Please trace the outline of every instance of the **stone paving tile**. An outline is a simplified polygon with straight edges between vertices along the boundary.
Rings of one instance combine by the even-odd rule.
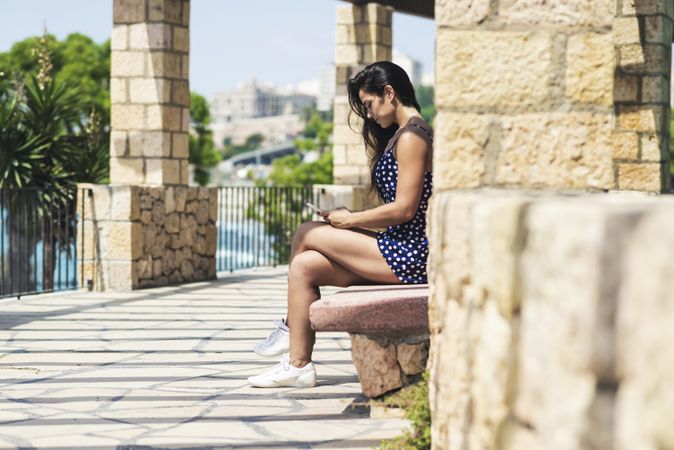
[[[350,340],[345,333],[325,333],[318,336],[315,357],[319,383],[311,389],[257,389],[246,385],[245,378],[277,363],[276,358],[259,358],[251,352],[253,344],[270,333],[273,321],[284,315],[287,267],[254,269],[222,275],[215,281],[121,293],[75,292],[0,300],[0,448],[92,449],[215,448],[252,449],[310,448],[333,449],[372,449],[383,439],[400,434],[408,423],[398,419],[371,420],[360,396],[360,386],[350,358]],[[324,295],[336,289],[327,288]]]

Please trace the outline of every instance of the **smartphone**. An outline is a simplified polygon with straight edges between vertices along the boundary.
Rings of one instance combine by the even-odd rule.
[[[307,201],[306,206],[312,209],[315,213],[319,215],[321,214],[321,210],[317,207],[311,203]]]

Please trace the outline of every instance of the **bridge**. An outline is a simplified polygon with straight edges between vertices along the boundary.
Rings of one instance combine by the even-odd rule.
[[[288,155],[299,153],[293,142],[289,142],[278,146],[266,149],[258,149],[250,151],[234,156],[228,160],[233,166],[238,165],[259,164],[269,165],[275,159]]]

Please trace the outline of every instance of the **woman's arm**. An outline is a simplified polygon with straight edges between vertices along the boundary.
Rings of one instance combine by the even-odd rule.
[[[336,228],[382,228],[406,222],[412,219],[416,213],[422,196],[427,156],[429,146],[426,140],[412,132],[404,132],[399,136],[396,150],[398,173],[396,196],[393,202],[371,209],[360,212],[352,212],[342,209],[338,209],[324,212],[323,216]]]

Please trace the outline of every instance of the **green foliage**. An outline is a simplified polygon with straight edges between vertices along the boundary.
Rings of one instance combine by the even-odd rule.
[[[11,82],[0,83],[0,188],[38,188],[31,191],[4,190],[10,224],[28,224],[20,227],[10,225],[10,239],[18,239],[39,223],[45,234],[54,238],[43,242],[44,289],[53,289],[53,277],[56,264],[56,248],[68,250],[75,234],[75,195],[74,184],[79,181],[100,183],[108,177],[108,134],[104,129],[95,105],[89,105],[91,113],[87,115],[80,89],[54,77],[54,65],[51,52],[54,45],[47,35],[37,41],[33,54],[37,63],[24,78],[17,77]],[[19,271],[31,272],[30,255],[20,258],[10,255]],[[36,200],[28,205],[25,200],[30,196]],[[53,215],[54,210],[71,213]]]
[[[288,264],[290,257],[291,245],[293,236],[297,228],[301,223],[311,220],[313,212],[305,206],[305,202],[314,200],[311,186],[295,187],[273,187],[259,190],[257,195],[249,202],[245,216],[264,224],[265,230],[271,237],[271,251],[275,256],[276,264]]]
[[[303,153],[310,151],[317,150],[321,153],[319,159],[310,163],[303,163],[300,155],[290,155],[274,160],[271,172],[266,182],[258,180],[258,184],[270,184],[274,186],[309,186],[315,184],[332,184],[332,172],[333,168],[332,151],[327,151],[330,147],[329,142],[333,127],[332,122],[325,121],[317,111],[307,111],[308,119],[303,134],[305,139],[297,139],[294,144]]]
[[[289,261],[291,240],[296,229],[301,223],[316,218],[305,206],[306,201],[314,201],[312,184],[331,184],[333,179],[332,174],[333,163],[332,152],[327,150],[329,146],[329,138],[333,125],[324,121],[317,112],[308,112],[309,119],[304,131],[305,138],[296,140],[295,145],[303,152],[320,149],[320,156],[316,161],[305,163],[300,155],[290,155],[276,159],[272,162],[272,169],[267,179],[254,180],[258,186],[271,185],[275,195],[261,196],[258,203],[249,207],[247,217],[265,222],[267,231],[273,238],[273,250],[282,264]],[[302,189],[301,195],[293,194],[300,185]]]
[[[221,153],[223,159],[227,159],[251,151],[258,149],[264,141],[264,136],[258,132],[248,136],[244,144],[238,145],[231,144],[231,138],[227,137],[223,140],[224,147]]]
[[[82,123],[80,128],[84,132],[72,136],[74,148],[81,150],[79,151],[73,151],[66,164],[67,169],[78,182],[98,184],[107,184],[109,181],[109,134],[105,132],[102,120],[93,107],[91,112],[85,123]]]
[[[312,139],[295,139],[293,144],[295,148],[299,150],[301,153],[305,153],[309,151],[313,151],[319,149],[316,140]]]
[[[328,147],[330,138],[333,130],[333,121],[324,119],[318,111],[312,110],[310,114],[305,126],[303,134],[305,138],[304,147],[312,150],[318,148],[322,152]],[[307,144],[306,141],[313,141],[313,144]]]
[[[105,182],[108,175],[108,135],[94,105],[90,105],[91,113],[86,115],[81,90],[53,76],[55,65],[51,54],[56,44],[52,37],[46,35],[39,39],[26,40],[36,45],[31,53],[22,42],[13,47],[19,55],[30,53],[35,64],[14,62],[19,67],[27,67],[34,71],[18,81],[0,83],[1,112],[0,117],[0,187],[17,188],[25,187],[50,188],[64,192],[76,182]]]
[[[210,168],[216,166],[220,161],[220,156],[215,148],[212,136],[212,132],[209,127],[211,119],[208,103],[204,97],[195,92],[191,92],[190,99],[190,112],[193,131],[189,137],[189,162],[194,165],[194,179],[199,185],[204,186],[210,181]]]
[[[207,100],[201,95],[195,92],[190,92],[190,112],[191,120],[195,127],[200,126],[205,127],[211,123],[211,119],[209,106]]]
[[[420,85],[415,87],[415,93],[418,101],[421,108],[421,114],[424,120],[431,125],[432,125],[436,113],[436,109],[434,103],[434,90],[433,86],[428,86]]]
[[[332,152],[325,152],[316,161],[309,163],[302,163],[300,155],[290,155],[279,158],[273,161],[272,170],[267,181],[274,186],[309,186],[315,184],[332,184]],[[257,184],[265,184],[263,180],[259,180]]]
[[[405,417],[412,422],[412,430],[401,436],[382,442],[381,447],[382,450],[421,450],[430,449],[431,445],[431,439],[430,424],[431,426],[428,386],[428,379],[429,375],[427,371],[423,373],[420,381],[410,386],[388,396],[382,400],[384,404],[389,407],[397,407],[405,409]]]
[[[271,188],[276,195],[262,195],[255,203],[250,205],[247,212],[247,217],[262,221],[266,224],[267,231],[273,238],[273,251],[277,256],[280,264],[289,262],[291,240],[296,229],[302,222],[311,220],[313,216],[311,211],[302,212],[306,210],[305,201],[313,201],[312,189],[311,184],[332,184],[332,152],[324,152],[319,159],[311,163],[302,163],[300,155],[290,155],[274,160],[272,167],[272,172],[267,180],[256,180],[256,185],[263,186],[269,183],[278,189]],[[303,195],[292,195],[298,186],[303,186]]]
[[[22,187],[30,185],[33,181],[33,172],[35,167],[44,166],[46,157],[46,150],[49,146],[49,142],[46,137],[37,133],[32,129],[26,127],[24,119],[24,105],[19,102],[19,98],[3,91],[0,95],[0,189],[10,187]]]
[[[0,138],[0,187],[29,187],[65,189],[77,182],[103,183],[108,181],[109,139],[109,42],[99,46],[85,36],[71,33],[62,43],[47,33],[41,37],[28,38],[13,45],[9,52],[0,54],[0,97],[1,101],[0,128],[3,132]]]
[[[109,105],[108,81],[109,75],[109,44],[99,47],[83,35],[70,35],[62,44],[46,33],[42,38],[30,38],[15,44],[9,52],[0,54],[0,188],[37,188],[30,191],[7,190],[2,193],[7,209],[10,239],[17,239],[38,225],[42,227],[44,235],[53,237],[43,242],[44,290],[52,290],[56,263],[56,249],[68,250],[75,235],[75,182],[103,183],[108,179]],[[10,257],[18,271],[32,272],[30,255],[18,257],[10,247]],[[52,214],[55,209],[70,214]],[[33,202],[26,203],[27,197],[34,198]],[[35,289],[34,283],[28,290]]]
[[[52,35],[46,34],[42,37],[31,37],[15,43],[8,52],[0,53],[0,73],[4,73],[4,77],[0,77],[0,90],[6,90],[13,84],[27,83],[30,78],[38,72],[40,63],[36,50],[41,45],[46,46],[51,58],[52,72],[58,84],[64,84],[78,89],[78,101],[82,108],[80,112],[83,116],[89,115],[92,105],[104,125],[109,124],[110,108],[109,83],[110,73],[110,40],[98,45],[85,35],[74,33],[67,36],[64,41],[59,41]]]

